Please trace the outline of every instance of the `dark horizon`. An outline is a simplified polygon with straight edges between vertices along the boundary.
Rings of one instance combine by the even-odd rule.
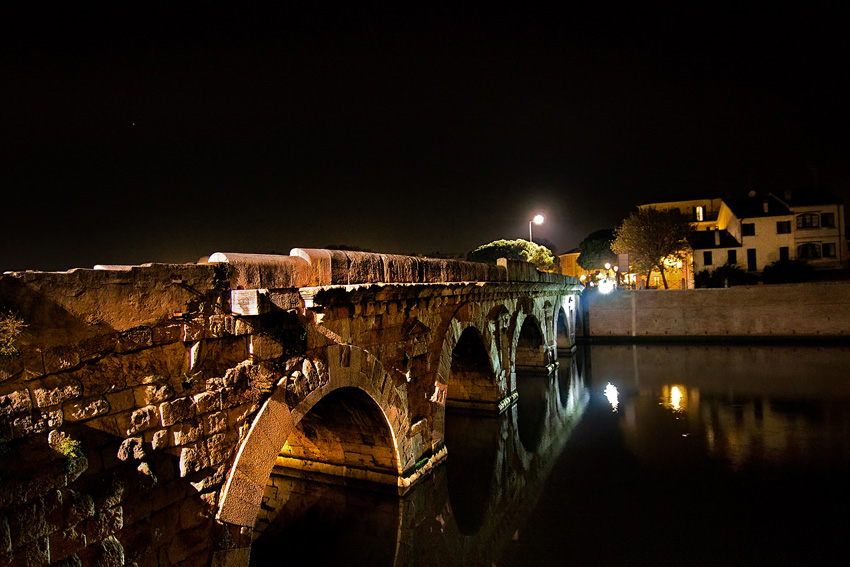
[[[850,111],[843,73],[850,50],[837,3],[791,3],[764,11],[731,6],[659,6],[642,9],[525,7],[508,10],[412,3],[389,10],[328,4],[262,10],[216,11],[205,5],[84,13],[83,9],[25,15],[0,7],[0,114],[4,235],[0,243],[0,273],[9,270],[60,270],[104,264],[190,262],[217,251],[286,253],[292,248],[343,245],[390,253],[464,253],[495,239],[527,238],[528,220],[540,210],[549,217],[533,234],[566,252],[595,230],[616,226],[636,204],[654,195],[703,190],[746,195],[749,190],[778,193],[816,184],[850,198]]]

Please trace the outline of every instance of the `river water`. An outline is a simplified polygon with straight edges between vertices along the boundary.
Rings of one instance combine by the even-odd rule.
[[[518,403],[499,418],[449,415],[446,421],[447,462],[403,497],[273,476],[278,492],[276,518],[253,545],[251,565],[488,566],[617,565],[847,565],[846,529],[850,474],[850,346],[601,346],[585,347],[561,361],[557,374],[517,376]]]

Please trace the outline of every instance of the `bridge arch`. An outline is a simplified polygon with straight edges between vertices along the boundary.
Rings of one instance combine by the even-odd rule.
[[[545,339],[546,333],[540,322],[534,314],[525,314],[519,313],[517,319],[516,330],[513,344],[514,362],[514,368],[520,370],[543,369],[548,364]]]
[[[401,482],[404,460],[398,440],[406,435],[409,424],[399,418],[398,406],[405,404],[395,396],[391,380],[383,380],[384,372],[365,373],[359,365],[325,367],[317,364],[327,374],[319,379],[325,384],[316,387],[292,407],[292,388],[286,388],[293,376],[281,379],[271,394],[262,405],[239,448],[220,494],[216,520],[241,530],[243,535],[252,531],[260,511],[264,491],[276,462],[281,456],[283,465],[370,482],[391,483]],[[241,547],[220,552],[227,556],[228,565],[247,565],[250,552],[250,542],[243,537],[239,540]],[[319,441],[333,458],[320,463],[310,458]],[[331,419],[332,423],[319,426],[316,417],[330,413],[342,413]],[[346,442],[372,448],[362,453],[343,446]],[[290,440],[289,449],[284,448]]]
[[[494,366],[498,364],[499,354],[494,347],[492,338],[488,342],[478,328],[472,325],[467,325],[456,338],[452,336],[449,343],[452,347],[448,363],[447,395],[446,404],[451,406],[482,410],[488,407],[497,408],[505,393],[499,386]],[[452,326],[456,333],[459,326]]]

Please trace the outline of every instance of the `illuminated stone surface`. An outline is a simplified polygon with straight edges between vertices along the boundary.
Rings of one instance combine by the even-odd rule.
[[[28,325],[20,340],[20,357],[3,362],[0,378],[0,484],[0,563],[182,565],[247,565],[251,536],[273,468],[283,462],[290,475],[340,482],[378,482],[402,494],[427,475],[446,454],[443,435],[446,403],[498,414],[516,399],[515,366],[545,368],[557,360],[557,348],[572,348],[579,286],[576,279],[539,272],[525,263],[482,264],[365,253],[296,249],[290,256],[215,254],[207,264],[125,266],[57,273],[13,272],[0,277],[0,306],[10,309]]]

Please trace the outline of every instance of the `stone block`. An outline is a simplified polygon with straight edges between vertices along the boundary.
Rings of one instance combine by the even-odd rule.
[[[82,362],[86,362],[103,356],[113,351],[117,344],[117,334],[111,333],[105,335],[101,335],[82,340],[77,344],[76,349]]]
[[[149,522],[151,539],[151,547],[154,549],[160,548],[168,544],[172,539],[177,531],[179,519],[179,503],[164,508],[151,514]]]
[[[78,555],[73,554],[68,557],[52,564],[51,567],[83,567],[82,562]],[[53,559],[52,555],[50,559]]]
[[[225,481],[228,470],[227,465],[223,465],[211,470],[213,471],[202,478],[189,482],[195,491],[202,493],[200,496],[209,504],[214,507],[217,499],[217,493],[207,491],[220,488]],[[208,472],[212,469],[208,469],[204,472]]]
[[[203,416],[203,423],[204,435],[208,437],[212,435],[226,430],[227,426],[227,412],[223,411],[220,411]]]
[[[74,346],[60,346],[51,348],[43,351],[43,361],[46,374],[53,374],[79,366],[81,362],[80,354],[75,344]]]
[[[123,527],[123,509],[120,505],[104,510],[87,521],[85,525],[86,536],[89,541],[97,541],[119,532]]]
[[[27,413],[32,410],[32,402],[29,390],[23,388],[4,395],[0,395],[0,418],[7,419],[13,416]]]
[[[135,397],[132,389],[127,389],[112,393],[107,393],[104,395],[106,400],[110,407],[110,411],[114,413],[127,411],[135,407]]]
[[[209,456],[205,444],[200,442],[185,446],[180,450],[179,471],[180,477],[185,477],[190,473],[199,471],[209,466]]]
[[[25,567],[46,566],[50,564],[50,550],[48,537],[46,535],[35,540],[24,548],[19,550],[15,553],[14,558],[9,564],[8,562],[9,567]]]
[[[81,528],[83,526],[77,525],[50,535],[49,540],[50,560],[55,561],[62,560],[78,552],[87,546],[87,537]]]
[[[42,433],[51,429],[61,428],[63,421],[63,416],[60,408],[56,408],[51,410],[36,411],[31,415],[26,415],[15,418],[12,423],[12,436],[16,438],[25,437]]]
[[[184,322],[183,325],[182,336],[181,340],[184,342],[189,342],[198,341],[204,339],[206,334],[206,321],[203,317],[199,317]]]
[[[208,462],[211,467],[219,464],[228,459],[234,450],[234,443],[228,437],[226,433],[219,433],[212,436],[205,441],[208,458]]]
[[[91,495],[81,493],[74,490],[67,490],[64,495],[63,499],[65,512],[65,525],[72,526],[95,515],[95,502]]]
[[[154,404],[158,404],[170,398],[174,395],[174,391],[170,384],[166,383],[155,383],[139,386],[133,389],[135,402],[136,407],[141,407]]]
[[[229,315],[214,315],[209,317],[208,338],[222,338],[232,333],[233,323],[233,317]]]
[[[144,449],[144,442],[142,437],[132,437],[122,441],[117,452],[117,456],[121,461],[134,460],[140,460],[146,458],[146,453]]]
[[[155,432],[152,432],[150,441],[151,445],[154,450],[158,450],[166,448],[169,446],[169,433],[167,429],[163,429]]]
[[[155,345],[171,343],[180,341],[182,339],[183,329],[183,323],[178,323],[170,322],[168,323],[158,325],[152,328],[152,340]]]
[[[119,353],[125,353],[134,351],[153,346],[152,329],[148,327],[138,327],[119,333],[118,335],[115,350]]]
[[[8,510],[6,514],[8,519],[10,531],[12,547],[18,549],[28,546],[34,542],[49,535],[50,529],[46,516],[48,510],[43,498],[36,498],[14,508]]]
[[[65,420],[71,422],[75,422],[87,420],[95,417],[107,414],[110,410],[109,404],[104,397],[90,399],[66,403],[63,407],[63,415]]]
[[[166,427],[173,425],[178,422],[194,417],[196,409],[192,397],[182,397],[171,401],[160,404],[159,409],[161,417],[162,425]]]
[[[83,390],[82,384],[78,380],[74,379],[55,377],[48,377],[38,382],[32,389],[32,394],[35,406],[40,408],[58,405],[68,400],[71,400],[82,396]]]
[[[5,515],[0,515],[0,554],[7,553],[11,553],[12,549],[11,535],[8,521]]]
[[[221,408],[220,392],[208,392],[210,391],[197,394],[192,398],[196,406],[196,410],[197,414],[202,414],[219,411]]]
[[[132,435],[159,426],[159,412],[156,406],[151,405],[130,412],[129,417],[124,414],[116,416],[123,428],[126,435]],[[126,423],[121,422],[122,415],[127,419]]]
[[[185,566],[204,565],[208,564],[210,551],[212,544],[208,520],[202,524],[189,529],[184,529],[176,533],[172,542],[165,548],[168,564],[181,567]],[[193,560],[190,558],[198,558]]]
[[[43,355],[41,350],[37,348],[23,348],[20,354],[23,365],[24,380],[29,380],[38,378],[44,376],[45,373]]]
[[[91,545],[79,553],[80,558],[84,565],[94,567],[121,567],[125,566],[124,548],[117,538],[110,536],[95,545]]]
[[[19,358],[13,358],[4,356],[0,356],[0,383],[20,375],[24,370],[23,361]]]
[[[171,445],[177,447],[195,442],[201,438],[203,434],[203,428],[201,424],[193,420],[180,423],[171,427],[170,430]]]

